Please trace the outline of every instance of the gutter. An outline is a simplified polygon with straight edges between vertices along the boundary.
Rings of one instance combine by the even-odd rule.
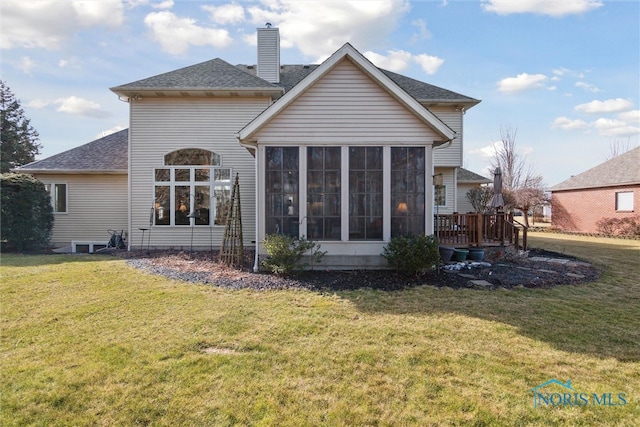
[[[55,174],[78,175],[127,175],[129,171],[120,169],[104,170],[97,170],[93,169],[89,170],[69,169],[25,169],[15,168],[10,171],[17,173],[34,174]]]

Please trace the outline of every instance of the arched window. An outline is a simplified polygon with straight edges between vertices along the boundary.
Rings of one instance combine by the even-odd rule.
[[[216,153],[205,149],[189,148],[176,150],[165,155],[164,160],[165,167],[154,169],[155,202],[154,207],[154,225],[174,226],[225,225],[231,190],[231,169],[221,167],[221,157]]]
[[[180,149],[166,154],[164,158],[164,164],[167,166],[194,166],[198,165],[205,166],[220,166],[220,157],[217,153],[204,149],[190,148],[188,149]]]

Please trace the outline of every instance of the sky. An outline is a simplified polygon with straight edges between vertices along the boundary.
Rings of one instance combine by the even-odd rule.
[[[256,63],[256,29],[270,23],[281,30],[281,64],[316,64],[348,42],[378,66],[483,101],[465,113],[463,167],[489,177],[494,145],[506,130],[515,133],[518,152],[549,187],[610,159],[614,146],[624,149],[640,145],[640,2],[591,0],[510,0],[450,1],[368,0],[342,1],[306,0],[269,0],[257,1],[101,0],[89,1],[1,0],[0,5],[0,77],[20,101],[26,116],[40,136],[42,159],[128,127],[128,104],[119,100],[109,88],[216,58],[235,64]]]

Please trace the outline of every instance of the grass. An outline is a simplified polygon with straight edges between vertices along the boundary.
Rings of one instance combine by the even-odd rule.
[[[389,293],[366,289],[351,292],[319,293],[304,291],[232,291],[170,280],[131,269],[123,261],[103,256],[2,256],[1,285],[0,425],[7,426],[40,425],[55,426],[78,425],[276,425],[280,426],[329,425],[635,425],[640,417],[640,242],[533,233],[530,245],[575,255],[605,268],[603,276],[597,283],[540,290],[487,291],[440,289],[429,286]],[[576,391],[588,393],[626,393],[626,406],[534,407],[532,388],[552,378],[571,382]]]

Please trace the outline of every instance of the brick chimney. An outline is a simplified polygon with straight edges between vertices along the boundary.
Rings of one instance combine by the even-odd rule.
[[[265,28],[257,28],[257,76],[272,83],[279,83],[280,71],[280,40],[278,28],[272,28],[271,24],[267,23]]]

